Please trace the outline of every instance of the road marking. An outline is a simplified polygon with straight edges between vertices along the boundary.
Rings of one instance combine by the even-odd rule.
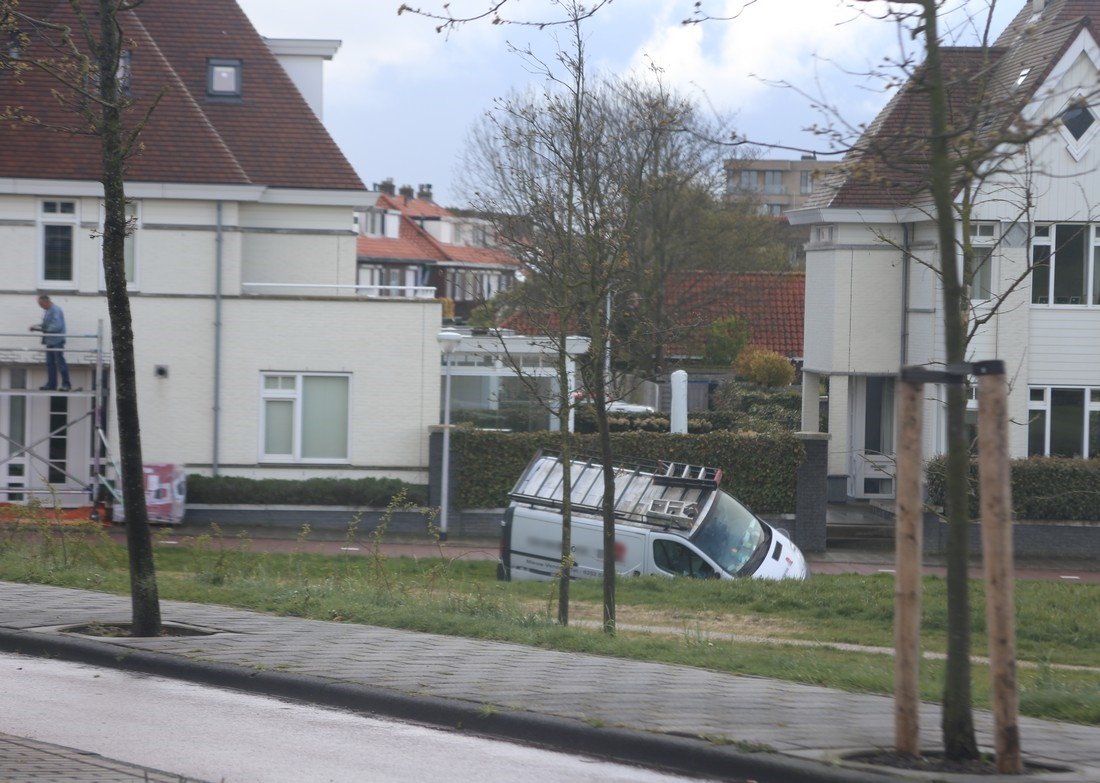
[[[350,547],[346,546],[340,548],[340,551],[360,551],[360,547]]]
[[[895,569],[887,569],[881,568],[877,570],[880,573],[891,573],[891,574],[895,573]]]
[[[159,543],[167,545],[175,545],[179,543],[178,541],[174,540],[163,540]]]
[[[1072,575],[1061,575],[1060,578],[1066,580],[1080,580],[1081,578],[1080,576]]]

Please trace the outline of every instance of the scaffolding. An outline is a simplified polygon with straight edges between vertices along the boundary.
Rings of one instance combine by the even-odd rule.
[[[80,496],[86,496],[92,519],[99,519],[99,507],[117,494],[107,475],[107,466],[112,466],[107,435],[107,416],[110,390],[108,357],[105,349],[104,323],[100,320],[95,334],[63,334],[69,344],[64,350],[72,375],[81,368],[93,368],[90,389],[75,386],[69,391],[40,389],[30,381],[30,368],[40,368],[45,364],[46,348],[36,344],[42,336],[38,333],[0,333],[0,368],[8,371],[0,374],[0,489],[0,503],[28,503],[45,495],[61,505],[79,505]],[[87,421],[89,444],[76,440],[77,447],[90,447],[90,462],[80,461],[81,469],[73,468],[69,434],[77,432]],[[45,428],[32,416],[32,412],[43,413],[34,400],[49,398]],[[59,399],[80,401],[84,410],[71,411],[69,404],[56,404]]]

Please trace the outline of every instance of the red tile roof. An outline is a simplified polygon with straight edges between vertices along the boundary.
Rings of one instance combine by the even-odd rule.
[[[397,239],[373,236],[359,236],[357,244],[357,256],[360,261],[413,260],[444,266],[476,267],[481,266],[518,268],[518,264],[512,256],[500,248],[450,244],[439,241],[420,225],[419,219],[437,220],[452,217],[452,213],[431,200],[388,195],[384,193],[377,199],[378,208],[400,211],[399,235]]]
[[[173,2],[149,2],[120,15],[125,37],[131,44],[131,91],[136,105],[127,114],[130,125],[140,119],[163,90],[163,95],[141,135],[141,147],[127,163],[127,181],[209,184],[245,184],[314,189],[364,190],[364,185],[234,0],[177,0]],[[0,125],[0,177],[99,180],[101,157],[97,138],[60,133],[32,123],[11,122]],[[8,74],[0,75],[0,106],[18,106],[45,125],[72,126],[76,115],[64,110],[50,94],[59,85],[43,72],[31,68],[19,83]],[[239,101],[206,98],[207,58],[239,59],[242,64],[242,94]],[[24,0],[19,8],[27,14],[77,28],[77,21],[68,3],[55,0]],[[44,42],[33,33],[26,60],[46,51]]]
[[[1100,0],[1049,0],[1039,16],[1028,1],[992,47],[944,47],[943,60],[949,95],[949,124],[965,139],[973,128],[990,137],[1010,126],[1081,30],[1086,28],[1097,39],[1096,21],[1100,21]],[[914,204],[927,197],[929,112],[926,92],[922,89],[923,69],[918,69],[875,119],[844,163],[830,174],[806,207],[857,207],[890,208]]]
[[[801,272],[699,272],[679,272],[670,278],[666,286],[667,311],[671,322],[681,327],[703,328],[721,319],[735,316],[744,320],[749,326],[752,345],[774,351],[789,357],[801,357],[803,353],[803,329],[805,305],[805,275]],[[702,341],[691,341],[682,347],[686,353],[701,353]]]

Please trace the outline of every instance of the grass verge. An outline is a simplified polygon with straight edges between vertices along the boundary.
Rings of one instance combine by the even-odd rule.
[[[348,543],[365,543],[363,554],[258,553],[247,538],[226,539],[216,529],[186,546],[156,548],[159,589],[162,598],[219,604],[279,614],[500,640],[549,648],[679,664],[858,691],[889,694],[893,686],[893,664],[890,655],[831,648],[827,645],[852,644],[892,647],[893,579],[890,575],[819,575],[805,583],[691,581],[650,578],[621,580],[617,588],[619,624],[661,628],[659,632],[622,631],[613,637],[588,627],[556,625],[555,586],[543,583],[497,583],[493,562],[382,557],[379,532],[363,542],[353,527],[348,530]],[[1021,713],[1100,726],[1100,584],[1022,581],[1016,585],[1018,644],[1019,670]],[[100,526],[56,527],[40,523],[28,532],[27,526],[0,528],[0,579],[128,593],[126,550],[110,541]],[[943,652],[946,621],[944,580],[925,579],[922,641],[927,651]],[[573,586],[573,617],[600,616],[600,585],[582,581]],[[986,646],[982,584],[971,582],[973,653],[982,656]],[[943,689],[943,662],[930,659],[921,666],[921,690],[923,699],[938,701]],[[974,665],[974,703],[981,708],[989,704],[989,668]],[[791,646],[783,640],[821,643],[821,647]]]

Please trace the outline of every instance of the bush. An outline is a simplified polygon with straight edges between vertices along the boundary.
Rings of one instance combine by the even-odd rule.
[[[776,406],[797,413],[801,412],[801,390],[789,388],[767,388],[738,381],[724,381],[716,388],[711,396],[712,408],[717,411],[739,411],[750,412],[759,405]]]
[[[805,456],[801,441],[789,433],[752,434],[717,432],[701,435],[678,435],[635,431],[612,434],[612,448],[617,458],[624,461],[655,461],[664,459],[722,468],[723,472],[722,488],[759,513],[788,513],[794,510],[797,470]],[[459,508],[499,508],[507,505],[509,492],[538,448],[560,449],[558,433],[498,433],[473,430],[458,430],[452,434],[455,474],[455,501]],[[572,437],[573,453],[590,455],[598,452],[596,435],[575,433]]]
[[[227,476],[211,477],[193,474],[187,478],[187,501],[191,503],[213,504],[300,505],[325,505],[386,507],[394,496],[403,491],[412,503],[427,504],[426,487],[409,484],[398,479],[378,478],[349,479],[317,478],[302,480],[270,479],[255,479]]]
[[[688,433],[693,434],[704,434],[715,431],[746,432],[793,432],[799,429],[801,421],[800,410],[793,410],[784,405],[770,403],[755,406],[749,411],[691,411],[688,416]],[[669,416],[661,413],[617,413],[609,415],[609,427],[611,432],[645,432],[668,433],[670,426]],[[577,433],[588,434],[597,432],[595,410],[588,406],[576,409],[574,427]]]
[[[710,325],[705,338],[704,363],[711,366],[729,367],[734,363],[750,339],[750,330],[746,322],[734,316],[717,320]]]
[[[769,387],[779,387],[790,386],[795,376],[795,368],[787,358],[776,352],[751,347],[741,352],[736,364],[736,371],[738,376],[748,381]]]
[[[1011,487],[1014,518],[1026,520],[1100,521],[1100,459],[1089,460],[1061,458],[1034,457],[1011,461]],[[946,458],[938,457],[929,461],[926,470],[929,503],[936,506],[943,506],[946,492]],[[980,505],[978,462],[975,458],[970,464],[969,481],[969,512],[972,518],[978,518]]]

